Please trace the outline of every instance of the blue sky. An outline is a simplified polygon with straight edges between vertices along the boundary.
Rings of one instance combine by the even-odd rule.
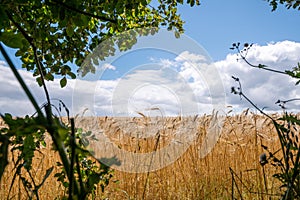
[[[230,94],[230,87],[235,84],[231,79],[232,75],[241,77],[249,97],[255,101],[259,107],[268,107],[270,111],[278,111],[278,107],[273,104],[279,99],[300,97],[299,89],[294,86],[294,82],[289,79],[273,74],[258,71],[250,68],[242,62],[237,62],[235,52],[228,50],[233,42],[252,42],[256,44],[253,51],[249,52],[249,60],[255,63],[263,63],[282,70],[293,67],[300,59],[300,30],[298,26],[300,19],[300,11],[290,9],[280,6],[273,13],[267,1],[261,0],[232,0],[228,1],[214,0],[201,1],[201,6],[190,7],[186,5],[178,7],[185,24],[185,36],[204,48],[212,59],[209,63],[203,60],[203,53],[197,54],[191,48],[183,46],[182,51],[174,54],[160,50],[145,50],[126,53],[126,57],[121,57],[106,68],[105,74],[98,82],[92,83],[69,80],[66,88],[60,89],[58,79],[48,85],[52,97],[61,99],[67,104],[69,108],[74,107],[74,88],[80,84],[85,87],[77,88],[77,97],[92,97],[87,101],[87,105],[93,103],[92,108],[96,114],[104,115],[112,111],[109,107],[113,104],[112,100],[123,95],[127,97],[126,102],[134,102],[126,107],[138,111],[142,111],[144,105],[154,108],[158,107],[164,109],[164,113],[173,113],[177,114],[181,111],[173,107],[182,108],[192,104],[196,100],[200,110],[206,113],[211,111],[213,98],[219,99],[211,96],[213,93],[209,85],[213,87],[211,82],[191,69],[193,65],[204,64],[217,70],[221,79],[226,100],[225,104],[238,112],[250,106],[245,101],[241,101],[239,97]],[[4,63],[0,61],[0,84],[4,86],[0,88],[0,113],[9,112],[16,115],[21,115],[34,112],[10,71]],[[194,94],[189,93],[187,87],[180,87],[185,83],[180,79],[176,79],[175,84],[162,84],[174,79],[174,77],[160,76],[162,71],[156,71],[157,65],[166,66],[172,66],[176,68],[179,76],[195,82],[191,85]],[[21,70],[22,74],[40,103],[44,103],[44,96],[40,88],[35,85],[35,81],[31,73]],[[150,63],[156,65],[150,71],[138,66]],[[182,100],[182,97],[195,95],[193,101],[186,98]],[[128,88],[132,88],[132,96],[125,94]],[[154,78],[157,83],[161,83],[161,87],[153,83]],[[294,104],[291,109],[299,107],[299,104]],[[16,64],[20,67],[20,62],[15,58]],[[10,49],[11,57],[14,51]],[[188,63],[182,57],[189,59]],[[139,85],[134,89],[132,85]],[[0,60],[4,58],[0,54]],[[209,77],[216,81],[215,77]],[[79,102],[85,102],[83,98]],[[144,76],[146,71],[148,75]],[[120,107],[116,105],[115,109]]]
[[[229,52],[230,54],[229,47],[234,42],[251,42],[263,45],[273,41],[290,40],[300,42],[300,30],[298,25],[300,20],[300,11],[294,10],[293,9],[287,10],[284,6],[280,5],[276,11],[272,12],[268,2],[263,0],[231,0],[227,1],[213,0],[205,0],[200,4],[202,5],[191,8],[187,5],[178,7],[182,17],[186,22],[185,27],[185,34],[186,34],[194,39],[204,47],[215,61],[224,59]]]
[[[228,53],[230,53],[229,48],[233,42],[251,42],[263,45],[272,42],[287,40],[300,42],[300,30],[298,26],[300,19],[300,11],[292,9],[287,10],[283,5],[279,5],[277,11],[271,12],[272,9],[268,2],[264,0],[232,0],[228,1],[212,0],[205,0],[201,1],[201,5],[192,7],[186,4],[178,6],[179,12],[186,23],[184,24],[185,34],[194,39],[206,49],[211,56],[213,60],[217,61],[225,58]],[[3,59],[1,54],[0,58]]]

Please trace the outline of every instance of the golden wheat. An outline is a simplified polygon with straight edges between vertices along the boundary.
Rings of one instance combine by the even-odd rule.
[[[159,170],[148,173],[129,173],[115,170],[113,179],[106,189],[104,194],[97,190],[97,200],[106,197],[110,199],[230,199],[234,188],[235,198],[254,199],[262,199],[268,196],[264,193],[275,194],[278,190],[278,182],[271,177],[277,170],[272,166],[265,164],[264,168],[267,178],[265,183],[263,176],[262,167],[259,162],[259,157],[263,150],[260,145],[267,146],[272,153],[279,149],[277,136],[271,121],[262,116],[251,113],[244,113],[240,115],[226,117],[220,138],[212,151],[205,158],[199,159],[199,149],[204,140],[211,120],[211,116],[203,116],[196,119],[191,117],[187,120],[197,120],[196,138],[183,155],[173,163]],[[172,118],[158,119],[144,117],[138,118],[122,118],[100,117],[92,120],[115,145],[124,150],[139,153],[149,152],[167,146],[174,137],[182,118]],[[45,171],[52,166],[56,166],[59,157],[49,146],[37,154],[33,165],[35,182],[39,183],[44,175]],[[39,192],[41,199],[53,199],[62,195],[62,187],[53,176],[57,170],[55,170],[42,187]],[[12,163],[6,169],[0,184],[0,199],[6,199],[14,171]],[[19,179],[17,179],[9,196],[19,199],[28,198]],[[140,137],[143,132],[139,133],[135,131],[138,125],[144,130],[149,127],[154,131],[147,130],[152,134]],[[158,133],[154,126],[162,128]],[[157,142],[157,134],[161,136]],[[86,123],[81,121],[83,128]],[[235,183],[232,189],[233,179]],[[9,162],[12,162],[12,155]],[[21,173],[27,174],[23,170]]]

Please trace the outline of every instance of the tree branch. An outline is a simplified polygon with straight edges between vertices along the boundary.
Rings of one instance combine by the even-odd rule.
[[[12,22],[17,28],[29,43],[32,47],[33,44],[33,38],[31,38],[21,26],[17,23],[15,21],[13,18],[13,17],[10,12],[8,12],[7,10],[5,11],[7,15],[9,20],[12,21]]]
[[[11,14],[7,10],[6,13],[11,22],[13,23],[22,34],[24,37],[29,43],[32,46],[34,54],[34,57],[36,61],[37,68],[39,72],[41,79],[43,88],[46,96],[47,102],[50,106],[51,105],[49,93],[46,86],[44,78],[43,70],[43,66],[42,66],[40,61],[39,61],[37,53],[37,49],[33,41],[33,37],[32,39],[27,33],[13,18]]]
[[[117,22],[117,20],[108,18],[103,16],[96,15],[83,11],[68,5],[67,4],[62,2],[58,0],[51,0],[54,2],[57,4],[58,4],[67,9],[87,16],[93,17],[100,20],[105,21],[107,21],[115,23]]]

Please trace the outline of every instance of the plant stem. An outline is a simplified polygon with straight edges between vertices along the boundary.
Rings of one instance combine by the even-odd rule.
[[[71,151],[71,157],[70,172],[69,189],[69,200],[72,200],[73,188],[74,182],[73,177],[74,179],[73,173],[74,175],[74,168],[75,152],[75,127],[74,118],[72,118],[70,119],[71,123],[71,135],[70,139]]]
[[[45,108],[47,116],[48,125],[47,130],[51,136],[54,144],[59,153],[61,159],[69,181],[73,178],[70,177],[75,175],[74,174],[70,174],[70,162],[66,153],[63,142],[61,140],[60,136],[58,132],[57,127],[54,127],[53,121],[51,113],[51,104],[50,106],[49,104],[45,106]],[[74,190],[76,194],[79,194],[79,192],[77,184],[74,184]]]
[[[268,193],[268,189],[266,176],[265,171],[265,169],[263,165],[262,167],[264,180],[265,190],[266,195]]]

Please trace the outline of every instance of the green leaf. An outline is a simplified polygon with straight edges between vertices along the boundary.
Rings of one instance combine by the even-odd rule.
[[[67,139],[65,138],[67,138],[69,133],[68,129],[67,129],[60,127],[58,130],[58,132],[60,136],[60,137],[63,141]]]
[[[73,72],[69,71],[67,74],[73,79],[77,78],[76,77],[76,76]]]
[[[5,45],[10,47],[13,48],[22,48],[23,46],[22,40],[24,39],[22,35],[19,33],[15,34],[12,32],[4,32],[0,34],[0,41],[2,41]]]
[[[65,87],[67,83],[67,78],[65,77],[60,80],[60,84],[61,88]]]
[[[42,85],[42,80],[40,76],[36,78],[36,80],[39,86],[41,87],[43,84]]]
[[[75,26],[84,26],[88,25],[89,19],[88,21],[88,17],[84,15],[79,15],[81,16],[77,16],[75,20],[74,19],[74,23],[77,25]]]
[[[177,31],[175,31],[175,37],[178,38],[180,37],[180,33]]]
[[[16,57],[19,57],[24,55],[24,52],[20,50],[18,50],[15,54]]]
[[[23,149],[22,154],[24,161],[24,167],[29,170],[31,169],[32,165],[32,158],[34,157],[35,145],[33,135],[27,135],[24,141],[23,145]]]
[[[286,70],[285,73],[290,76],[293,77],[294,75],[294,73],[292,71],[288,70]]]
[[[66,29],[66,32],[69,37],[72,37],[74,33],[74,27],[70,25],[68,25]]]
[[[46,81],[47,80],[53,81],[54,79],[54,75],[53,77],[52,73],[48,72],[50,73],[48,73],[44,76]]]

